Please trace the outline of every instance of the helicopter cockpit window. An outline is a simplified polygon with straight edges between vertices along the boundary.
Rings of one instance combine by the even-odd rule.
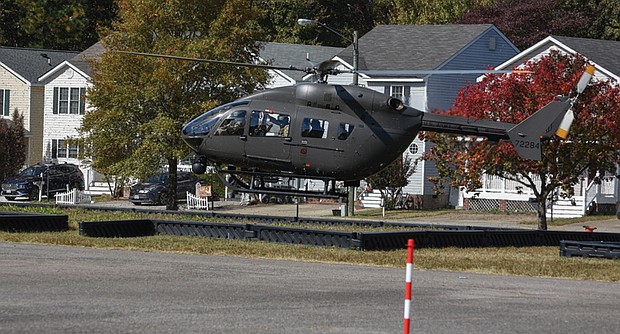
[[[182,131],[185,136],[204,136],[208,135],[224,113],[234,107],[241,105],[245,105],[249,104],[249,101],[240,101],[227,104],[213,109],[207,112],[193,120],[184,125]]]
[[[323,120],[314,118],[304,118],[302,125],[302,137],[319,138],[327,138],[329,123],[327,120]]]
[[[230,135],[239,136],[243,135],[244,130],[245,126],[246,110],[235,110],[225,119],[217,130],[216,129],[215,135]]]
[[[282,114],[272,111],[274,110],[260,111],[254,110],[251,114],[250,120],[249,135],[252,136],[279,137],[288,137],[289,133],[290,117],[289,115]]]
[[[337,138],[340,140],[345,140],[349,137],[353,130],[354,129],[354,125],[346,123],[340,123],[339,125]]]

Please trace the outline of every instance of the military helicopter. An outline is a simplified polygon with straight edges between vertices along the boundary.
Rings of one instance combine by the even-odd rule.
[[[216,169],[223,182],[230,188],[241,192],[333,198],[346,197],[336,186],[336,181],[344,181],[344,186],[357,186],[361,180],[381,170],[404,152],[421,130],[485,137],[493,141],[510,140],[522,158],[541,160],[541,140],[552,137],[560,127],[567,131],[570,126],[564,118],[577,96],[560,96],[519,124],[514,124],[429,113],[407,106],[400,100],[361,86],[327,84],[327,76],[346,72],[337,69],[338,62],[330,60],[305,69],[257,64],[249,64],[134,52],[121,52],[136,55],[276,69],[297,70],[316,75],[319,79],[317,83],[300,83],[296,85],[263,90],[210,110],[186,123],[182,129],[182,138],[196,154],[192,167],[195,174],[205,173],[208,164],[230,166],[223,169]],[[273,188],[268,184],[275,178],[302,179],[316,179],[324,182],[323,191]],[[594,68],[590,73],[586,72],[578,89],[578,94],[584,89]],[[435,71],[417,71],[413,74],[433,73]]]

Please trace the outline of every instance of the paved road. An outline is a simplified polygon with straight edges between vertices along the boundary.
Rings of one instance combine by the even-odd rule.
[[[7,333],[240,333],[402,333],[404,274],[402,269],[209,256],[91,249],[72,247],[0,243],[0,332]],[[415,271],[413,277],[412,333],[617,333],[620,329],[620,284],[583,281],[469,274],[434,271]]]

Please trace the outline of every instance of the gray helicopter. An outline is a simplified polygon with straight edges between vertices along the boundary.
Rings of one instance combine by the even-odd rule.
[[[541,160],[541,140],[554,136],[577,97],[560,96],[519,124],[515,124],[429,113],[407,106],[400,100],[361,86],[327,84],[327,76],[345,72],[337,69],[338,62],[330,60],[313,67],[303,69],[256,64],[245,64],[133,52],[123,52],[137,55],[219,63],[276,69],[297,70],[316,75],[320,79],[315,83],[306,83],[264,90],[215,108],[188,122],[182,128],[183,139],[196,154],[192,167],[195,174],[205,173],[208,164],[230,166],[223,169],[217,169],[218,174],[228,187],[241,192],[334,198],[347,196],[337,190],[336,181],[344,181],[345,186],[356,186],[363,179],[377,172],[402,155],[421,130],[484,137],[493,141],[510,140],[522,158]],[[326,187],[321,192],[273,188],[268,181],[276,178],[322,179]],[[586,86],[588,79],[581,83],[579,94]],[[562,124],[566,131],[570,125]],[[424,71],[431,74],[436,71]]]

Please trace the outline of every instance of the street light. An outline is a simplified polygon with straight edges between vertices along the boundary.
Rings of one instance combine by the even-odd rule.
[[[339,36],[348,42],[353,44],[353,85],[358,85],[358,72],[359,57],[358,38],[358,34],[357,30],[353,32],[353,39],[347,37],[338,31],[317,20],[305,19],[301,18],[297,20],[298,24],[302,26],[316,24],[321,26],[335,34]]]

